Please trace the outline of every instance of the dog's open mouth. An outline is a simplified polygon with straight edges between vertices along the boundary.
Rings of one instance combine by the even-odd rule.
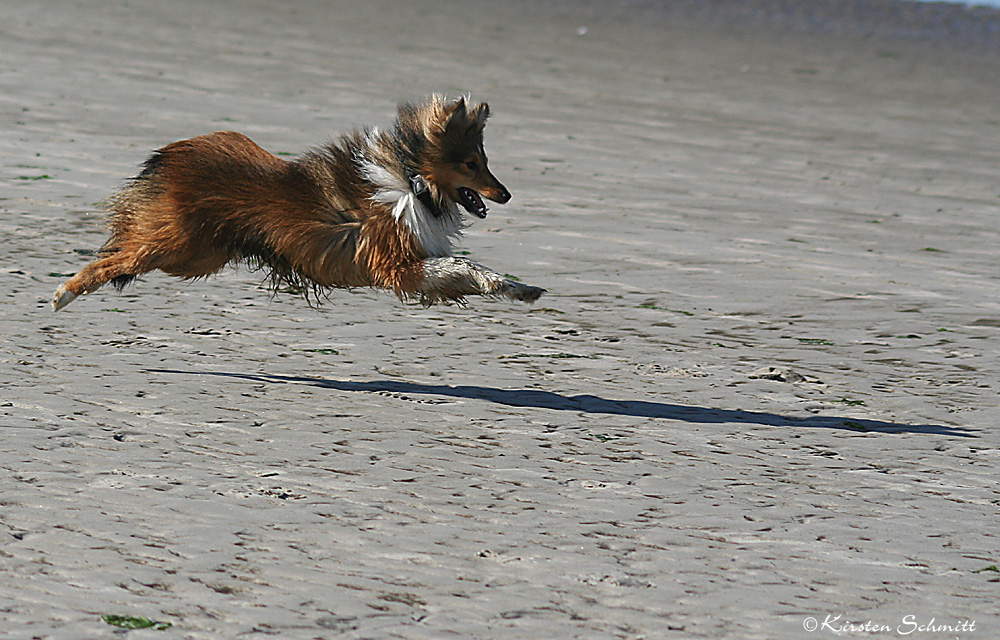
[[[481,196],[474,190],[464,187],[458,187],[459,203],[471,214],[475,215],[480,218],[486,218],[488,210]]]

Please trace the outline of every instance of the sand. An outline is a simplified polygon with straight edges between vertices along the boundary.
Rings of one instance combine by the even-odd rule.
[[[2,282],[0,614],[3,638],[112,637],[105,615],[141,616],[171,627],[130,633],[134,638],[696,638],[773,639],[870,635],[933,638],[989,638],[1000,634],[997,612],[1000,322],[997,58],[937,41],[744,29],[677,16],[507,2],[412,3],[135,2],[4,3],[0,55]],[[53,315],[49,296],[106,239],[96,206],[158,145],[211,130],[238,129],[275,153],[295,154],[354,126],[389,123],[396,103],[437,91],[489,100],[494,114],[486,134],[491,166],[515,197],[472,225],[462,247],[473,259],[550,291],[535,307],[474,299],[467,308],[408,306],[370,291],[338,292],[319,310],[288,294],[269,298],[257,275],[240,269],[190,284],[152,273],[122,295],[103,289]]]

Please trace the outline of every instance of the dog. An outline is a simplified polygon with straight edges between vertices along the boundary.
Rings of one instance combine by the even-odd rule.
[[[423,103],[402,104],[390,131],[375,127],[356,131],[290,161],[272,155],[238,132],[224,131],[175,142],[152,153],[139,174],[108,200],[110,237],[95,260],[58,288],[51,303],[57,312],[78,297],[109,283],[121,290],[139,275],[156,270],[185,279],[206,277],[235,262],[265,271],[273,291],[286,286],[305,295],[310,303],[336,288],[372,287],[391,291],[403,301],[464,303],[467,295],[480,295],[532,303],[546,290],[518,282],[452,253],[466,223],[459,208],[481,219],[488,215],[484,198],[503,205],[512,198],[508,190],[489,170],[482,136],[490,110],[486,103],[475,104],[463,97],[451,102],[436,94]]]

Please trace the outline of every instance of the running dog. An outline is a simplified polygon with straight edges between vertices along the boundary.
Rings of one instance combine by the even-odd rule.
[[[153,153],[139,173],[108,201],[110,238],[94,260],[56,290],[52,304],[56,310],[110,282],[120,290],[140,275],[157,269],[184,279],[206,277],[234,262],[265,270],[273,290],[287,285],[312,300],[334,288],[369,287],[390,290],[402,300],[463,303],[466,295],[482,295],[534,303],[546,290],[519,283],[453,253],[453,244],[466,224],[459,208],[482,219],[488,214],[483,198],[502,204],[510,201],[511,195],[489,170],[482,137],[490,110],[486,103],[471,104],[464,98],[449,102],[435,95],[424,103],[401,105],[392,129],[371,128],[354,132],[289,162],[274,156],[238,132],[218,132],[173,143]]]

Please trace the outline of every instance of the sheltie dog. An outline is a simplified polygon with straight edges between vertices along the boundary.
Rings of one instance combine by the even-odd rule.
[[[453,244],[465,226],[459,207],[482,219],[488,214],[483,198],[502,204],[510,201],[511,195],[489,170],[482,137],[490,110],[486,103],[472,104],[462,98],[450,103],[435,95],[424,103],[400,105],[392,130],[373,128],[354,132],[289,162],[278,158],[237,132],[219,132],[176,142],[154,152],[137,175],[108,201],[110,238],[94,260],[56,290],[52,303],[55,310],[109,282],[120,290],[138,276],[157,269],[190,280],[215,273],[231,262],[265,270],[274,290],[284,285],[304,293],[310,301],[333,288],[370,287],[391,290],[402,300],[415,299],[425,304],[463,300],[466,295],[484,295],[534,303],[546,290],[519,283],[464,258],[453,256]]]

